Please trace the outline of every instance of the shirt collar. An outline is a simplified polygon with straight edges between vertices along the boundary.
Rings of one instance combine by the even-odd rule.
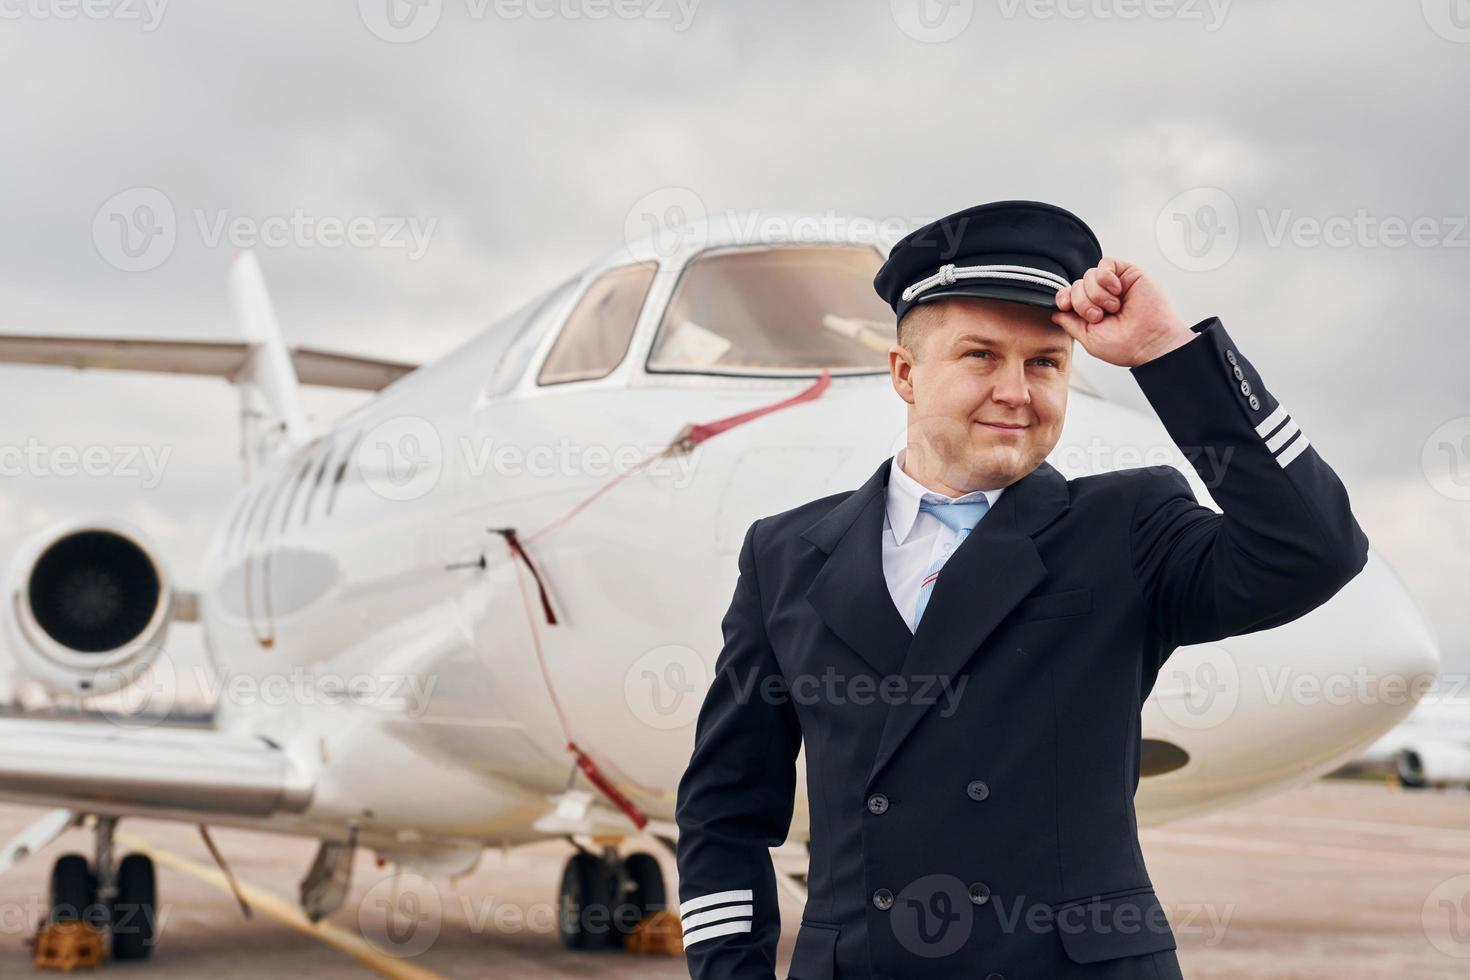
[[[898,543],[903,544],[909,536],[916,521],[921,500],[925,498],[947,501],[968,501],[985,497],[990,507],[994,506],[1005,487],[991,490],[976,490],[958,497],[953,497],[930,490],[921,484],[903,470],[902,465],[906,452],[906,446],[896,453],[891,464],[886,497],[886,511],[889,525]]]

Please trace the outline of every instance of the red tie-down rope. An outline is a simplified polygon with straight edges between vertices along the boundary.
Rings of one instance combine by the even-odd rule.
[[[741,424],[782,409],[820,397],[831,384],[830,372],[823,370],[817,379],[804,390],[786,399],[708,423],[687,426],[671,443],[658,453],[649,455],[635,466],[615,476],[559,517],[522,540],[514,528],[491,529],[504,537],[512,560],[519,558],[527,567],[536,583],[542,612],[548,625],[559,625],[543,581],[523,543],[533,541],[565,523],[618,483],[660,458],[690,451],[701,442]],[[586,778],[629,818],[641,832],[649,820],[641,809],[621,792],[571,736],[570,728],[548,669],[532,602],[520,575],[516,579],[527,613],[539,667],[567,746]]]

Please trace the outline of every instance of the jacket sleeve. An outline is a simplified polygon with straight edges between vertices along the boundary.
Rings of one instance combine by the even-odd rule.
[[[774,977],[780,925],[775,876],[769,849],[785,842],[793,811],[801,733],[787,683],[778,666],[766,632],[755,555],[758,520],[747,531],[738,559],[739,574],[732,601],[722,623],[724,644],[715,664],[714,678],[699,712],[692,756],[678,786],[675,816],[680,831],[676,847],[683,940],[690,974],[696,980],[763,980]]]
[[[1172,438],[1199,475],[1224,514],[1198,504],[1184,477],[1171,466],[1147,467],[1153,478],[1141,480],[1131,526],[1132,559],[1137,580],[1153,619],[1157,642],[1154,674],[1177,645],[1205,642],[1266,629],[1298,618],[1332,597],[1365,566],[1369,542],[1350,510],[1348,494],[1339,478],[1317,453],[1288,410],[1270,392],[1219,321],[1214,316],[1190,328],[1198,335],[1179,347],[1130,370]]]

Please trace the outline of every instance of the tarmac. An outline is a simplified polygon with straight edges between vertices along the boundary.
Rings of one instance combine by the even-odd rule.
[[[1376,780],[1325,780],[1230,811],[1143,830],[1140,836],[1150,873],[1177,937],[1181,967],[1189,980],[1252,978],[1391,978],[1433,980],[1470,977],[1470,792],[1405,789]],[[222,828],[211,831],[253,911],[246,919],[195,827],[136,819],[119,826],[118,854],[146,848],[158,863],[160,940],[149,961],[105,964],[101,974],[154,978],[399,977],[417,980],[441,978],[688,977],[682,957],[635,955],[616,950],[582,953],[561,949],[554,928],[556,886],[571,845],[555,840],[507,852],[487,851],[478,869],[452,884],[394,872],[359,854],[348,899],[335,914],[313,926],[296,910],[297,885],[314,855],[314,843]],[[91,834],[75,829],[0,877],[0,978],[34,974],[29,943],[44,909],[51,864],[63,852],[91,853]],[[784,978],[801,908],[783,892],[779,976]],[[8,839],[42,811],[0,804],[0,834]],[[657,841],[634,840],[631,847],[657,855],[673,896],[673,859]]]

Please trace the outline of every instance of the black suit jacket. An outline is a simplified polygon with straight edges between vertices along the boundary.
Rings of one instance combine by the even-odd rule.
[[[1175,944],[1139,848],[1133,798],[1139,778],[1140,711],[1161,666],[1176,647],[1257,631],[1298,618],[1331,597],[1365,565],[1368,545],[1342,484],[1272,395],[1215,317],[1194,326],[1197,338],[1130,370],[1175,442],[1198,470],[1224,514],[1200,505],[1177,469],[1151,466],[1067,480],[1046,462],[1012,485],[945,564],[916,633],[911,633],[888,593],[880,559],[889,459],[861,487],[755,521],[744,537],[734,597],[722,624],[724,640],[677,798],[679,892],[690,972],[698,980],[773,978],[780,924],[770,848],[784,842],[792,815],[797,751],[805,740],[811,837],[808,896],[791,964],[791,980],[894,978],[1178,978]]]

